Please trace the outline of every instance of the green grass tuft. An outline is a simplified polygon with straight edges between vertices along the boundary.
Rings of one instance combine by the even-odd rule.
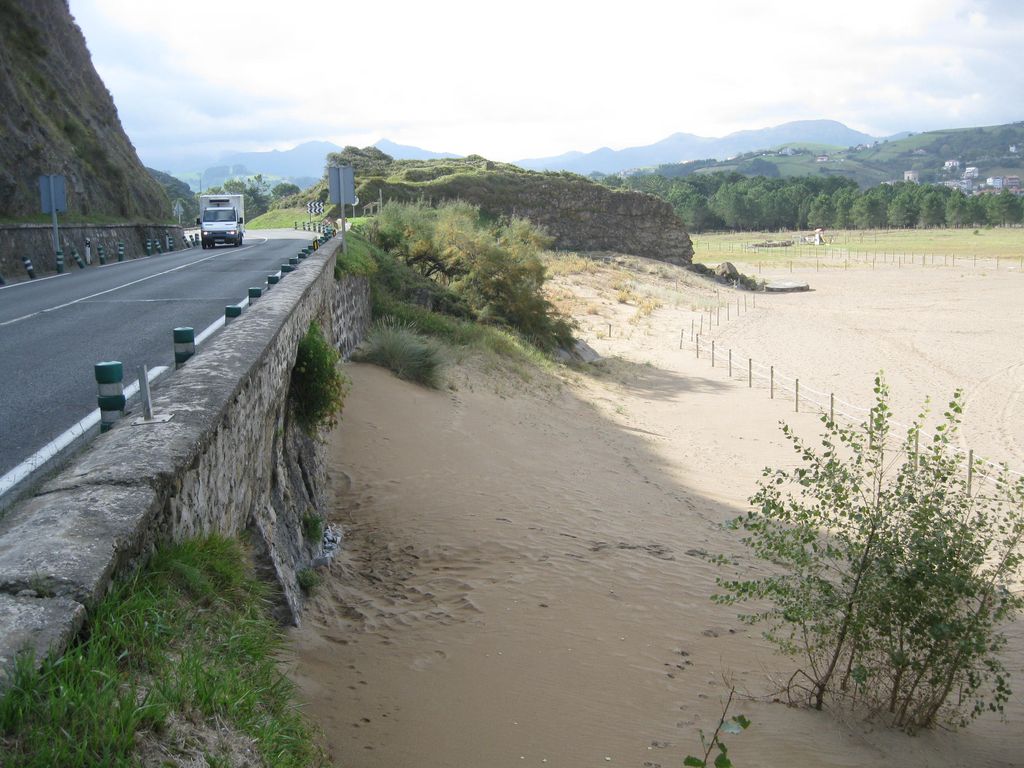
[[[371,329],[354,360],[373,363],[392,370],[398,377],[432,388],[440,387],[440,375],[443,364],[443,357],[437,345],[417,332],[414,326],[401,320],[387,317],[378,320]]]
[[[235,541],[215,536],[158,550],[145,570],[117,583],[95,610],[87,632],[62,657],[46,659],[38,672],[30,657],[19,658],[10,689],[0,700],[0,766],[15,768],[137,765],[136,737],[158,738],[175,716],[221,728],[223,723],[254,738],[265,764],[290,767],[323,764],[323,756],[295,703],[293,686],[282,674],[275,656],[283,644],[280,629],[267,612],[267,588],[249,573],[242,547]]]

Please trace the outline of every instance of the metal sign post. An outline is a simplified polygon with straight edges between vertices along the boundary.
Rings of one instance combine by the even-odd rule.
[[[350,166],[328,166],[329,198],[330,202],[338,204],[341,212],[341,237],[343,253],[347,253],[347,242],[345,205],[357,205],[358,199],[355,194],[354,177],[354,169]]]
[[[181,224],[181,218],[183,214],[184,210],[180,199],[176,199],[172,207],[172,214],[176,216],[178,221],[179,227]]]
[[[55,253],[61,251],[58,231],[57,212],[67,210],[65,179],[63,175],[40,175],[39,181],[41,208],[42,213],[48,213],[52,214],[53,241]]]

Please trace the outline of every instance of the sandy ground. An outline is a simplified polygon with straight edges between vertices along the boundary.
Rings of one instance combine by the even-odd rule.
[[[1001,720],[985,716],[963,732],[936,731],[913,738],[831,713],[806,711],[770,701],[795,664],[777,655],[729,609],[711,603],[716,571],[705,554],[738,551],[737,542],[720,524],[743,511],[763,466],[792,464],[792,451],[781,442],[777,422],[783,418],[808,435],[817,434],[816,415],[795,411],[791,395],[770,399],[764,383],[748,389],[742,358],[755,355],[811,386],[867,407],[872,372],[884,367],[901,417],[931,392],[940,402],[961,383],[970,395],[964,442],[992,457],[1024,465],[1021,402],[1024,372],[1020,276],[962,276],[950,270],[856,271],[806,276],[817,290],[802,295],[764,296],[712,329],[719,348],[715,368],[688,343],[692,309],[735,298],[664,265],[627,260],[613,270],[558,275],[554,297],[580,319],[581,335],[609,359],[591,373],[535,376],[530,382],[479,365],[452,369],[449,389],[429,392],[367,365],[350,366],[354,386],[330,449],[337,495],[332,521],[346,529],[346,545],[292,638],[294,676],[338,766],[677,766],[698,748],[698,728],[714,729],[730,684],[754,698],[733,705],[754,721],[750,730],[728,741],[736,766],[1004,766],[1024,764],[1024,708],[1016,698]],[[1008,664],[1020,685],[1024,674],[1024,624],[1009,627]],[[734,348],[734,377],[729,379],[721,349]]]

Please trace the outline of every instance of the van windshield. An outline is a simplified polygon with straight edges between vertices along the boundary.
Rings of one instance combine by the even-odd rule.
[[[203,213],[203,222],[233,222],[236,220],[234,208],[226,209],[206,209]]]

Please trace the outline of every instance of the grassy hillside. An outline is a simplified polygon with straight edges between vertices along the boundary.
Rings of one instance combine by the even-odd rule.
[[[653,172],[670,177],[719,172],[736,172],[746,176],[762,176],[787,178],[804,176],[821,177],[838,176],[852,179],[863,189],[888,180],[902,180],[904,171],[915,170],[923,183],[958,179],[967,165],[977,167],[982,178],[992,175],[1020,175],[1024,165],[1024,122],[997,126],[931,131],[869,146],[841,148],[818,145],[787,145],[792,155],[782,154],[783,147],[744,154],[726,161],[706,161],[660,166]],[[944,170],[946,160],[959,160],[960,170]],[[817,162],[819,155],[828,155],[827,162]],[[1014,144],[1018,152],[1009,151]]]

